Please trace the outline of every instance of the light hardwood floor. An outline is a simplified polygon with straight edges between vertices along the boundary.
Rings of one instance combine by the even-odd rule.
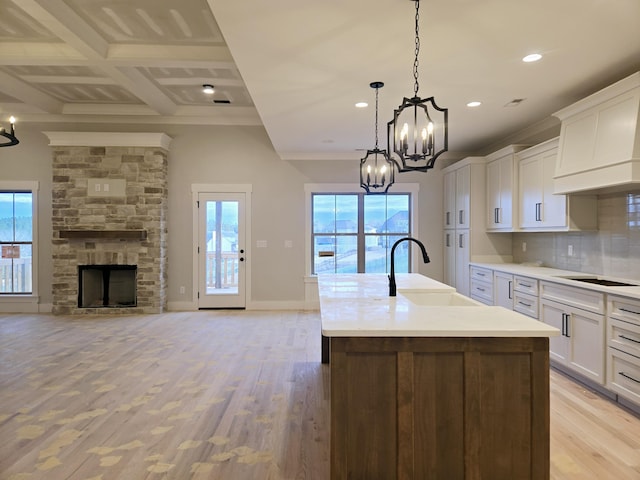
[[[98,480],[191,479],[258,480],[329,479],[329,367],[320,363],[320,330],[318,312],[269,312],[205,311],[118,317],[60,317],[45,315],[0,315],[0,480]],[[551,478],[555,480],[640,479],[640,420],[557,373],[551,371]]]

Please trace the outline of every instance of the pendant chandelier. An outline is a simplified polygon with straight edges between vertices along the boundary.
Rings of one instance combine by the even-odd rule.
[[[414,86],[414,95],[410,98],[405,97],[400,105],[394,112],[393,120],[387,123],[387,148],[390,154],[394,154],[398,157],[393,159],[398,165],[399,172],[418,171],[425,172],[434,167],[435,161],[440,155],[448,150],[448,109],[439,107],[433,97],[421,99],[418,94],[419,84],[418,79],[419,75],[418,70],[419,62],[418,57],[420,48],[419,29],[419,0],[410,0],[415,2],[416,9],[415,18],[415,57],[413,66]]]
[[[378,99],[379,89],[384,86],[384,82],[371,82],[370,87],[376,89],[375,124],[375,148],[372,150],[367,150],[365,157],[360,160],[360,186],[365,189],[368,194],[379,193],[386,193],[391,185],[393,184],[395,175],[394,164],[389,158],[386,150],[379,149],[378,144]]]
[[[16,145],[20,142],[15,135],[15,127],[14,129],[15,118],[12,116],[9,121],[10,121],[10,132],[6,131],[4,128],[0,127],[0,136],[5,138],[6,140],[0,138],[0,147],[6,147]]]

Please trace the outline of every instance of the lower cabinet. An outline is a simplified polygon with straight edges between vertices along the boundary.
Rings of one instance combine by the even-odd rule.
[[[563,303],[545,298],[545,290],[554,296],[566,295],[568,302],[572,302],[571,292],[577,290],[580,295],[589,295],[596,297],[604,297],[599,293],[590,291],[586,294],[581,289],[575,289],[571,287],[557,286],[543,282],[543,293],[540,303],[540,319],[545,323],[557,328],[562,332],[560,336],[550,338],[550,360],[564,366],[601,385],[605,385],[605,319],[604,312],[596,313]],[[595,304],[603,301],[594,298]]]
[[[607,304],[608,317],[607,336],[608,345],[607,368],[607,387],[615,392],[620,396],[640,406],[640,300],[611,295],[609,294]]]
[[[440,479],[455,480],[489,479],[548,480],[550,475],[549,416],[549,362],[547,338],[399,338],[332,337],[331,342],[331,480],[361,479],[408,480]]]
[[[513,311],[514,304],[513,287],[513,275],[503,272],[495,271],[493,275],[494,283],[494,304],[497,306],[501,306]]]
[[[470,289],[469,296],[473,299],[488,305],[494,305],[494,293],[493,272],[488,269],[472,266],[470,269]]]

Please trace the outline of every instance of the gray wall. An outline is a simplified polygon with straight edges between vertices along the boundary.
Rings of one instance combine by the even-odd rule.
[[[267,240],[268,248],[252,249],[251,263],[252,273],[250,302],[304,302],[305,183],[358,183],[358,161],[283,161],[278,158],[263,127],[100,125],[91,131],[164,132],[173,138],[169,152],[169,202],[168,225],[169,302],[188,302],[192,299],[193,268],[192,184],[253,184],[251,229],[254,247],[256,240]],[[41,303],[51,303],[52,264],[51,259],[51,169],[52,157],[47,138],[41,131],[76,131],[87,130],[76,125],[19,125],[20,146],[0,149],[0,180],[39,180],[40,190],[38,211],[39,225],[38,247],[40,256],[39,283]],[[431,258],[431,264],[420,266],[419,272],[441,281],[443,271],[442,246],[442,175],[439,166],[427,174],[413,173],[399,175],[398,182],[420,183],[419,204],[419,231],[413,235],[425,242]],[[293,248],[284,248],[284,240],[293,241]],[[180,286],[185,286],[185,293],[180,295]]]

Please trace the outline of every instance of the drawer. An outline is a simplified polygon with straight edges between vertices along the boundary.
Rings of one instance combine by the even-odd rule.
[[[629,355],[609,347],[608,364],[608,379],[607,386],[619,395],[640,405],[640,358]]]
[[[629,323],[613,318],[608,318],[607,340],[609,346],[640,358],[640,325]]]
[[[567,286],[563,284],[559,284],[542,281],[540,283],[540,298],[549,300],[595,313],[604,314],[605,309],[604,294],[596,291],[575,287]]]
[[[474,294],[471,294],[471,299],[475,300],[484,304],[488,306],[494,306],[493,301],[487,299]]]
[[[474,280],[472,279],[470,283],[470,296],[475,299],[481,301],[486,304],[493,305],[493,289],[492,284],[487,284],[482,281]]]
[[[493,272],[492,270],[474,266],[470,266],[470,280],[475,280],[492,283],[493,281]]]
[[[640,327],[640,300],[614,295],[608,295],[608,307],[607,307],[609,316],[636,325]]]
[[[517,274],[514,278],[514,291],[536,296],[538,295],[538,280],[525,277],[517,276]]]
[[[515,291],[514,290],[513,301],[513,310],[526,315],[535,319],[538,319],[538,297]]]

